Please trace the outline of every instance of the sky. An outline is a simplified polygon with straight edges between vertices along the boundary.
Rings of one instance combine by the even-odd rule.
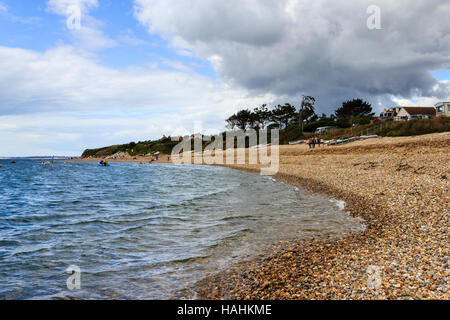
[[[358,97],[369,101],[377,113],[384,108],[400,105],[432,106],[439,101],[450,101],[450,2],[446,0],[334,0],[226,0],[0,0],[0,156],[80,155],[84,149],[159,138],[163,135],[180,135],[195,132],[210,134],[225,130],[225,119],[239,109],[287,102],[298,106],[302,95],[312,95],[317,99],[316,112],[330,114],[344,101]]]

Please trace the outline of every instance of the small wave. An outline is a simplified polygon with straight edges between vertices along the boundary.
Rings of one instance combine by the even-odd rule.
[[[172,260],[169,262],[174,263],[193,263],[198,262],[202,260],[207,259],[211,257],[211,255],[200,255],[198,256],[185,258]]]
[[[337,207],[341,210],[345,210],[346,203],[345,202],[345,201],[335,199],[331,199],[330,202],[335,203]]]
[[[53,295],[64,297],[79,296],[75,293],[61,292],[60,280],[66,263],[80,266],[84,275],[92,281],[91,287],[110,289],[130,298],[144,297],[163,298],[173,290],[205,275],[205,269],[214,272],[224,269],[238,258],[256,255],[259,249],[281,239],[299,236],[299,232],[319,234],[335,230],[341,232],[342,227],[334,225],[335,217],[344,215],[327,198],[311,197],[296,187],[281,183],[272,177],[266,178],[225,168],[193,166],[156,165],[144,170],[133,164],[113,164],[111,171],[99,170],[96,165],[82,163],[66,167],[60,166],[59,176],[44,174],[41,166],[35,166],[32,178],[39,183],[29,189],[30,181],[20,181],[16,185],[9,180],[0,186],[5,187],[7,213],[0,217],[2,236],[0,247],[6,252],[0,252],[0,275],[7,288],[0,293],[0,297],[10,293],[12,297],[44,297]],[[79,298],[104,298],[111,294],[84,287]],[[342,211],[346,203],[333,200]],[[12,289],[20,286],[24,291],[16,294]],[[51,192],[65,187],[67,193]],[[53,282],[42,283],[42,275]],[[342,225],[350,229],[344,216]],[[20,189],[20,198],[13,199]],[[17,272],[11,272],[13,263],[16,268]],[[22,279],[31,279],[35,285]]]
[[[20,245],[20,242],[15,240],[0,240],[0,247],[9,246],[15,246]]]
[[[249,215],[244,215],[246,216],[230,216],[222,218],[221,221],[226,221],[243,220],[257,220],[257,217]]]
[[[24,217],[22,216],[14,217],[10,217],[0,218],[0,221],[8,223],[29,223],[38,222],[51,221],[63,218],[67,218],[67,215],[63,214],[58,214],[54,215],[38,215],[32,216],[34,215]]]
[[[31,254],[39,252],[47,251],[47,250],[51,249],[51,246],[34,246],[36,247],[26,248],[22,248],[15,250],[12,251],[10,255],[13,256],[18,256],[22,255]]]

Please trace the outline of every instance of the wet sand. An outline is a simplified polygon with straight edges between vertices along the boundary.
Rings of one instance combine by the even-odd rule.
[[[280,169],[276,179],[345,201],[347,210],[354,216],[364,218],[367,229],[361,233],[349,235],[342,239],[304,239],[279,243],[263,258],[238,264],[228,270],[203,280],[197,285],[198,298],[205,299],[450,299],[448,291],[450,280],[448,260],[449,238],[450,137],[449,133],[426,135],[417,137],[383,138],[356,142],[346,145],[309,150],[305,145],[280,146]],[[259,165],[228,165],[235,169],[259,172]]]

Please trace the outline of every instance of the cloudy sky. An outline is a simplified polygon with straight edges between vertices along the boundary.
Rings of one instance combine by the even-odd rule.
[[[78,155],[86,148],[158,138],[162,136],[197,131],[212,133],[224,129],[224,119],[239,108],[286,102],[298,105],[302,93],[317,97],[317,113],[331,113],[344,100],[360,97],[370,101],[376,110],[397,105],[434,105],[437,101],[450,100],[450,2],[446,0],[314,0],[39,0],[0,0],[0,156],[55,155]],[[377,24],[371,4],[380,8],[379,29]]]

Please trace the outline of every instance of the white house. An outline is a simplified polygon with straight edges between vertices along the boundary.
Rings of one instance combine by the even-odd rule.
[[[437,115],[438,116],[450,116],[450,102],[440,102],[436,104],[435,107]]]
[[[432,117],[436,116],[436,109],[433,107],[402,107],[395,118],[395,121],[409,120],[416,119],[428,119]]]
[[[380,120],[390,120],[395,118],[400,111],[401,109],[401,107],[397,107],[393,108],[385,109],[380,115]]]

